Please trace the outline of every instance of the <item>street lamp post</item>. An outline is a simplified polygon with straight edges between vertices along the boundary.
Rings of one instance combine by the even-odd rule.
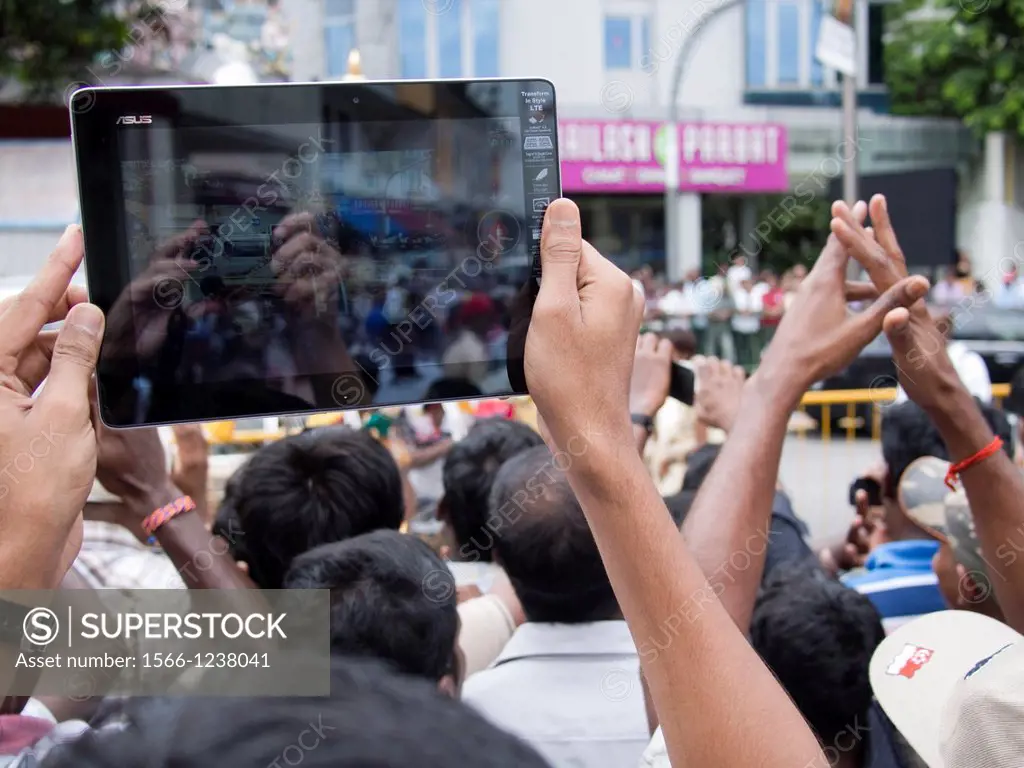
[[[679,117],[678,100],[685,71],[686,61],[693,43],[708,23],[728,10],[742,4],[745,0],[725,0],[700,19],[697,26],[682,42],[675,61],[672,84],[669,101],[667,141],[665,187],[666,263],[669,268],[670,278],[679,279],[681,275],[673,275],[673,256],[678,253],[680,245],[680,228],[678,205],[680,195],[679,186],[679,175],[680,155],[678,121]]]

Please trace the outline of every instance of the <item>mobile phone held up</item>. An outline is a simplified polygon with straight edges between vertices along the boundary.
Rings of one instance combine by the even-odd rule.
[[[523,361],[526,327],[540,279],[540,231],[547,206],[561,195],[555,88],[548,80],[501,79],[82,88],[70,97],[72,136],[78,173],[90,298],[109,318],[97,367],[100,415],[107,426],[122,427],[288,415],[526,394]]]
[[[861,490],[867,491],[868,499],[868,505],[872,507],[882,506],[882,488],[878,481],[872,478],[864,477],[860,477],[851,484],[849,491],[849,504],[856,507],[856,495]]]
[[[674,361],[671,366],[669,396],[685,405],[692,405],[694,401],[696,384],[695,372],[689,366]]]

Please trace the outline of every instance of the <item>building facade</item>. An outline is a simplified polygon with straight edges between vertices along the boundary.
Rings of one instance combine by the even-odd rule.
[[[884,4],[861,0],[854,4],[858,51],[858,140],[851,146],[843,140],[840,108],[841,75],[816,61],[817,29],[828,7],[819,0],[393,0],[281,0],[293,21],[295,79],[330,79],[342,75],[349,49],[358,47],[369,78],[543,76],[555,82],[558,95],[564,190],[580,203],[589,237],[624,266],[651,262],[674,276],[722,257],[707,250],[740,248],[756,257],[759,226],[757,196],[771,194],[803,204],[838,193],[843,159],[854,152],[864,191],[876,188],[871,181],[947,169],[954,180],[941,196],[956,196],[950,235],[984,273],[1024,239],[1024,214],[1021,210],[1024,155],[1002,136],[979,143],[956,121],[893,117],[888,112],[883,59]],[[676,113],[681,124],[673,149],[666,149],[664,130],[681,56]],[[665,205],[672,205],[679,230],[672,253],[665,253]],[[725,237],[707,229],[722,223],[709,212],[722,209],[736,214]],[[931,264],[948,263],[954,256],[950,253],[927,255]],[[680,190],[669,202],[663,190],[666,183]],[[752,154],[762,142],[774,149]]]

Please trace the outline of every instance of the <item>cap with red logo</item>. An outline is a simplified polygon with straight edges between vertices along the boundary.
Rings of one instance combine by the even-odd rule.
[[[873,692],[886,714],[929,768],[1020,768],[1024,761],[1024,638],[1005,624],[978,613],[963,611],[945,611],[925,615],[898,628],[884,640],[872,656],[870,675]]]

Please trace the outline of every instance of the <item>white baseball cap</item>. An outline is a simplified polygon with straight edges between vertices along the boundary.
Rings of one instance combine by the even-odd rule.
[[[925,615],[896,629],[876,650],[870,663],[870,679],[874,695],[896,728],[930,768],[1021,768],[1024,764],[1024,637],[1006,625],[979,613],[964,611],[944,611]]]

